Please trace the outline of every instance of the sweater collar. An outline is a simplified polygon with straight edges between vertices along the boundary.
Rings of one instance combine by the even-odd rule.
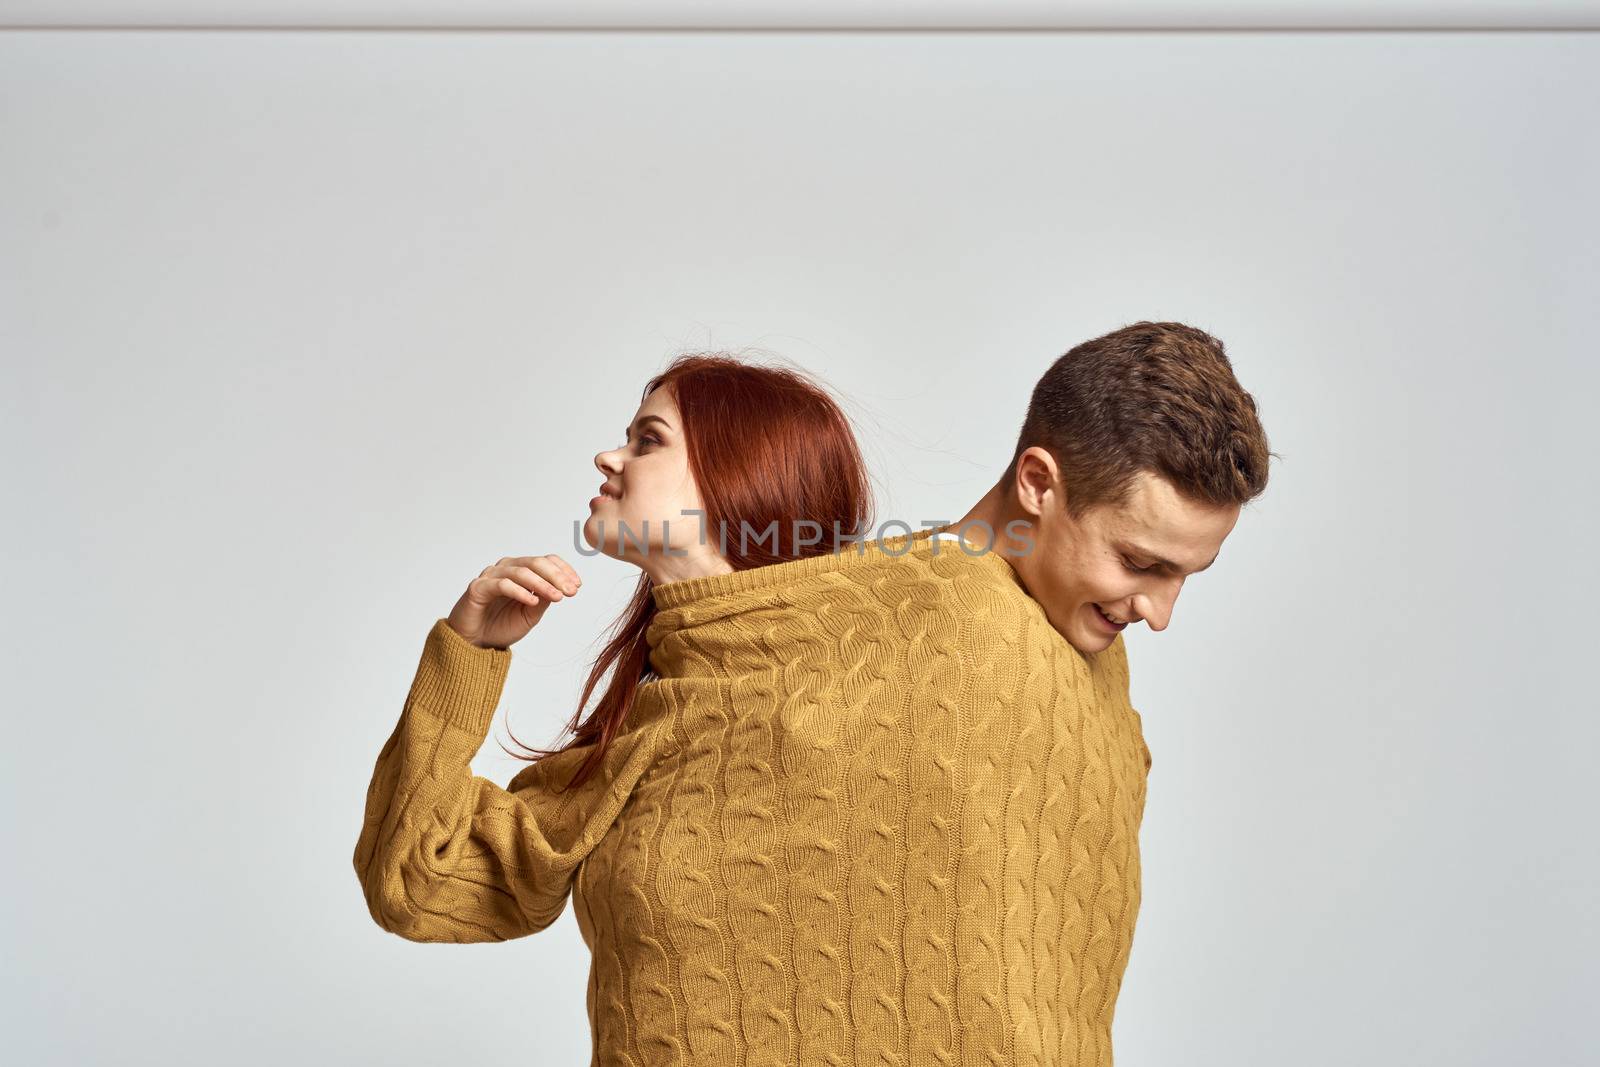
[[[646,633],[652,665],[664,678],[701,672],[683,662],[688,649],[717,659],[752,641],[749,623],[769,638],[772,630],[788,628],[782,609],[796,599],[803,601],[847,574],[851,580],[865,580],[871,572],[911,563],[947,576],[964,567],[977,580],[1020,589],[1020,580],[1004,554],[995,548],[979,552],[947,539],[934,540],[936,534],[956,531],[949,525],[862,541],[841,550],[729,573],[678,580],[653,587],[652,594],[657,610]],[[767,654],[782,653],[770,647]]]

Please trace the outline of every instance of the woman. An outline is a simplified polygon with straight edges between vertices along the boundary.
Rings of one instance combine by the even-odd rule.
[[[551,604],[578,593],[583,583],[575,570],[557,554],[503,558],[473,579],[448,615],[430,630],[400,722],[377,758],[354,860],[373,918],[384,928],[414,941],[500,941],[539,931],[559,916],[579,866],[613,823],[656,749],[666,701],[650,649],[658,589],[831,553],[864,534],[872,510],[867,472],[847,419],[826,392],[795,371],[746,364],[720,355],[682,356],[649,382],[622,446],[594,457],[604,479],[582,531],[588,545],[640,568],[639,584],[593,667],[579,701],[580,711],[608,672],[604,693],[586,721],[574,715],[568,744],[540,755],[504,789],[470,773],[469,764],[488,733],[515,644],[540,622]]]

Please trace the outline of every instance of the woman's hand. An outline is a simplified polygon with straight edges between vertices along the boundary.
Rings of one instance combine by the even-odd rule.
[[[478,647],[504,650],[523,637],[540,621],[549,604],[576,593],[582,584],[577,572],[556,554],[539,556],[505,557],[485,569],[471,582],[448,616],[447,623],[457,634]]]

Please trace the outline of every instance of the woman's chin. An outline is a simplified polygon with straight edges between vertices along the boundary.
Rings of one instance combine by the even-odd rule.
[[[614,523],[592,516],[582,527],[583,540],[589,548],[606,557],[626,562],[634,558],[619,551],[619,535]]]
[[[599,542],[600,522],[592,513],[588,520],[586,520],[581,529],[583,541],[592,549],[605,553],[605,545]]]

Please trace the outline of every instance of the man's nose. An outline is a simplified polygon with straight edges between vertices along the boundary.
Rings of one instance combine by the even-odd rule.
[[[1169,624],[1178,594],[1176,590],[1167,595],[1151,597],[1141,597],[1139,605],[1140,613],[1150,630],[1157,632],[1163,631]]]

